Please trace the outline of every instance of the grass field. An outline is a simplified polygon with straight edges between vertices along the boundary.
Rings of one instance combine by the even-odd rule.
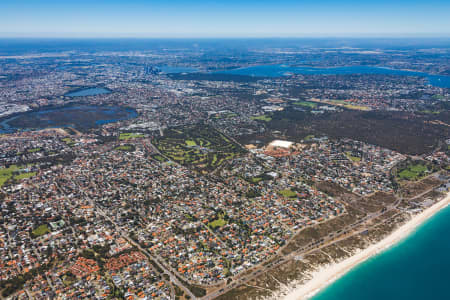
[[[19,180],[28,178],[32,177],[36,175],[36,172],[28,172],[24,173],[21,173],[17,175],[14,176],[14,179]]]
[[[114,150],[125,151],[134,151],[134,146],[130,145],[119,145],[121,146],[116,146],[118,147],[114,148]]]
[[[371,109],[367,107],[359,105],[352,104],[342,100],[329,100],[329,104],[340,106],[348,109],[355,110],[367,111]]]
[[[366,106],[353,104],[347,101],[341,100],[325,99],[320,101],[321,104],[326,104],[333,105],[346,108],[352,110],[366,111],[370,111],[372,109],[371,108]]]
[[[344,107],[349,109],[356,110],[365,111],[369,111],[372,110],[368,107],[359,105],[347,104],[345,105],[344,106]]]
[[[167,160],[167,159],[160,155],[153,155],[152,157],[156,160],[162,162],[168,161]]]
[[[294,105],[299,106],[310,108],[312,109],[317,107],[318,105],[317,103],[305,101],[298,101],[293,103]]]
[[[36,175],[36,172],[26,172],[20,173],[21,169],[25,167],[23,166],[12,165],[7,168],[0,168],[0,187],[4,185],[9,179],[21,180],[22,179],[29,178]]]
[[[228,221],[224,219],[225,214],[222,211],[215,216],[215,220],[212,221],[208,223],[208,227],[214,230],[217,228],[219,228],[229,223],[228,222]]]
[[[213,221],[209,223],[208,224],[209,227],[213,229],[219,228],[227,224],[227,221],[223,220],[225,219],[220,218],[218,219]]]
[[[68,137],[67,138],[63,138],[62,141],[67,145],[71,147],[74,146],[75,143],[74,140]]]
[[[41,225],[32,231],[32,235],[35,237],[38,237],[50,232],[50,231],[47,225],[45,224],[43,225]]]
[[[257,120],[266,122],[270,122],[272,119],[272,117],[268,115],[263,115],[259,116],[252,116],[251,119],[253,120]]]
[[[38,152],[42,150],[41,148],[35,148],[31,149],[28,149],[27,152],[29,153],[33,153]]]
[[[16,165],[12,165],[8,168],[4,168],[0,169],[0,187],[3,186],[4,183],[12,177],[13,172],[19,170],[19,169]]]
[[[273,177],[265,173],[262,173],[256,176],[247,178],[242,178],[244,179],[251,183],[255,184],[260,182],[263,181],[269,181],[273,180]]]
[[[419,163],[415,164],[411,164],[409,165],[405,168],[399,171],[397,176],[399,179],[412,181],[410,180],[417,180],[425,176],[427,171],[428,171],[428,167],[426,165]]]
[[[258,183],[264,179],[261,177],[253,177],[249,179],[250,181],[250,182],[254,183]]]
[[[143,138],[144,136],[143,134],[137,133],[120,133],[119,138],[119,140],[126,140],[138,138]]]
[[[358,162],[362,160],[361,159],[360,157],[353,156],[352,157],[351,152],[346,152],[346,154],[347,158],[354,162]]]
[[[297,196],[296,192],[293,191],[289,189],[286,189],[279,191],[279,195],[280,194],[285,197],[289,198],[293,198],[297,197]]]
[[[185,141],[187,146],[196,146],[197,145],[195,141],[191,140],[187,140]]]
[[[166,130],[164,136],[156,139],[154,144],[162,154],[173,161],[186,166],[191,167],[201,172],[205,172],[213,170],[222,164],[227,160],[231,159],[244,152],[242,148],[219,132],[212,128],[204,125],[197,125],[183,128],[171,129]],[[160,160],[155,155],[155,159]]]

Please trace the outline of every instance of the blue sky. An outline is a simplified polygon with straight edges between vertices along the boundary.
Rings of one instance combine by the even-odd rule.
[[[450,1],[424,0],[386,0],[370,1],[342,0],[338,1],[322,0],[278,0],[238,1],[234,0],[222,1],[200,0],[63,0],[0,0],[0,36],[7,37],[186,37],[269,37],[354,36],[450,36]]]

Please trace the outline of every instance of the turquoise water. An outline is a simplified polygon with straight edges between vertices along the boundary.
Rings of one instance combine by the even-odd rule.
[[[73,97],[90,96],[102,94],[106,94],[111,93],[111,91],[107,89],[103,88],[86,88],[88,89],[84,89],[69,93],[64,96]]]
[[[215,73],[242,75],[261,77],[278,77],[290,74],[291,73],[309,75],[337,75],[360,74],[379,74],[392,75],[413,76],[426,77],[431,85],[447,88],[450,88],[450,76],[436,75],[431,75],[426,73],[420,72],[401,70],[369,66],[351,66],[345,67],[323,68],[301,67],[294,67],[283,65],[260,65],[244,68],[220,71]]]
[[[314,300],[388,300],[392,299],[401,300],[450,299],[450,207],[447,207],[434,216],[424,224],[414,233],[397,245],[363,263],[338,280],[326,289],[311,299]]]

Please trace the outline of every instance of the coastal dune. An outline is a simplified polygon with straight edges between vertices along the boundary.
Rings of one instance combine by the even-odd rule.
[[[415,216],[409,221],[397,229],[388,236],[379,242],[368,247],[356,253],[352,256],[340,262],[321,267],[320,269],[308,274],[312,279],[296,287],[295,282],[292,287],[284,289],[275,294],[273,298],[288,300],[297,300],[310,298],[339,278],[356,266],[364,261],[401,241],[410,234],[420,225],[436,213],[450,204],[450,191],[443,199]]]

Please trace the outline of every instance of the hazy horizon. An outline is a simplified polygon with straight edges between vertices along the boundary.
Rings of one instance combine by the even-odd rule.
[[[0,37],[9,38],[135,38],[267,38],[342,37],[450,37],[450,19],[448,15],[450,4],[446,1],[401,0],[394,3],[384,0],[374,2],[349,0],[337,2],[328,0],[322,1],[301,1],[283,0],[276,2],[264,0],[237,1],[233,0],[220,3],[208,0],[184,1],[186,0],[157,1],[129,0],[131,1],[109,0],[90,1],[23,0],[0,2]]]

